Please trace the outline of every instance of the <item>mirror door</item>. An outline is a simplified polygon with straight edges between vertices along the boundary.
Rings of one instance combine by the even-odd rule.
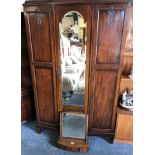
[[[59,97],[60,110],[69,108],[72,109],[81,109],[85,110],[88,100],[88,77],[89,63],[90,41],[90,21],[91,16],[88,17],[88,12],[91,12],[90,11],[90,6],[84,7],[82,5],[82,9],[78,9],[76,5],[76,7],[72,6],[68,6],[66,7],[62,5],[58,6],[57,5],[55,9],[56,11],[56,34],[60,36],[56,36],[57,40],[56,45],[56,52],[58,61],[57,66],[57,75],[59,78],[58,84],[59,86]]]
[[[62,86],[62,102],[63,106],[69,105],[74,106],[84,106],[85,90],[85,82],[86,62],[86,34],[87,24],[84,19],[82,15],[78,12],[74,11],[69,11],[71,12],[67,12],[59,23],[60,41],[61,64],[61,76],[62,82],[61,80]]]

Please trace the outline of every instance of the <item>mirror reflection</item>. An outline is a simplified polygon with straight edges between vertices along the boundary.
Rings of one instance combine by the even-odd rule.
[[[87,127],[86,126],[87,122],[86,122],[87,120],[86,115],[82,114],[78,114],[65,112],[63,113],[62,114],[62,137],[75,138],[85,139],[86,135],[85,136],[86,132],[85,132]]]
[[[82,106],[84,105],[85,84],[85,80],[86,60],[86,23],[83,17],[80,13],[73,11],[69,11],[71,12],[66,13],[59,24],[60,38],[61,59],[61,65],[62,85],[62,89],[63,105],[67,105]]]

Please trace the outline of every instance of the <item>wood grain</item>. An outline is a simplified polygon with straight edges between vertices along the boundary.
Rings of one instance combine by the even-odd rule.
[[[48,122],[53,122],[54,120],[54,107],[53,94],[52,73],[50,69],[38,68],[35,69],[36,77],[37,94],[38,99],[38,103],[40,119],[41,120]]]
[[[56,88],[55,75],[54,46],[54,42],[53,44],[54,39],[53,30],[54,32],[53,21],[53,8],[48,5],[27,5],[25,2],[24,7],[24,14],[25,18],[27,35],[28,41],[29,56],[30,60],[32,77],[34,94],[35,103],[36,115],[37,122],[36,123],[39,128],[45,127],[54,129],[59,128],[55,126],[58,125],[58,118],[56,96]],[[40,76],[37,78],[37,74],[38,72],[38,77],[40,73],[45,79],[49,76],[48,80],[45,83],[45,84],[37,80],[41,80]],[[32,21],[30,24],[30,19],[29,17],[32,13]],[[37,18],[39,17],[41,21],[38,23]],[[36,74],[36,69],[42,69],[44,70],[39,70]],[[38,30],[37,35],[35,28],[37,27]],[[33,43],[35,43],[35,49],[33,45]],[[34,55],[36,55],[36,59],[34,59]],[[33,32],[31,28],[31,27],[33,27]],[[46,98],[46,93],[47,94],[47,100]],[[38,37],[38,34],[40,38],[36,38]],[[42,42],[42,39],[46,39],[44,40]],[[46,88],[46,84],[47,86],[47,91]],[[42,49],[39,48],[42,47]],[[43,49],[44,51],[41,50]],[[44,94],[45,96],[42,95]],[[47,103],[46,102],[48,99]],[[43,110],[42,108],[43,105]]]
[[[28,13],[31,33],[32,43],[33,53],[33,57],[34,61],[41,61],[50,62],[51,60],[50,44],[49,25],[49,18],[48,13],[38,13],[34,12],[36,13]],[[37,20],[40,20],[41,22],[42,23],[37,23]]]
[[[94,111],[93,116],[94,114],[93,124],[93,128],[99,128],[110,129],[112,124],[112,116],[113,110],[112,112],[113,107],[115,91],[116,80],[117,72],[107,71],[97,71],[95,77],[96,84],[95,88],[95,92],[94,97],[95,95]]]
[[[26,3],[27,1],[30,5],[31,3],[34,4],[32,3],[43,4],[47,3],[60,4],[64,4],[79,3],[121,3],[119,2],[126,3],[130,1],[131,0],[43,0],[45,1],[41,0],[26,0]]]
[[[61,84],[61,75],[57,76],[56,72],[61,66],[60,60],[59,23],[64,14],[72,10],[80,12],[84,17],[87,22],[87,48],[86,85],[86,97],[84,110],[86,113],[89,107],[89,128],[92,133],[101,134],[109,133],[111,136],[114,132],[115,126],[118,95],[122,68],[123,53],[125,46],[126,30],[128,18],[128,12],[129,4],[127,0],[113,0],[109,1],[105,0],[85,0],[87,1],[75,0],[43,1],[40,0],[36,1],[34,0],[24,3],[24,11],[27,27],[27,31],[29,50],[29,55],[31,64],[31,68],[33,80],[33,85],[35,94],[35,98],[37,114],[37,123],[41,126],[49,127],[52,125],[51,121],[57,120],[57,125],[59,116],[57,110],[62,111],[61,101],[62,97]],[[38,103],[43,104],[47,99],[47,108],[51,109],[45,117],[42,113],[42,119],[40,119],[40,112],[47,113],[38,106]],[[41,24],[37,24],[38,13],[41,17]],[[51,94],[46,94],[43,98],[42,93],[47,93],[47,91],[51,92]],[[114,15],[112,19],[110,15],[114,10]],[[112,20],[110,25],[109,23],[108,20]],[[36,45],[41,42],[42,45]],[[41,81],[43,77],[44,84],[42,81]]]
[[[119,63],[119,57],[121,45],[121,41],[122,33],[124,18],[125,11],[123,10],[117,10],[119,11],[113,10],[112,11],[109,9],[98,9],[98,17],[97,21],[98,23],[97,42],[97,51],[96,62],[97,64],[110,63]],[[111,24],[108,24],[109,19],[111,14],[114,14],[112,15],[113,20],[112,20]]]
[[[133,116],[131,115],[127,115],[119,114],[118,112],[117,121],[116,129],[115,138],[118,139],[132,141],[133,139]]]
[[[86,141],[82,140],[68,138],[64,138],[62,139],[58,139],[58,146],[67,150],[75,151],[86,152],[88,151],[88,143]],[[74,142],[74,145],[71,144],[71,142]]]
[[[114,133],[115,127],[116,115],[119,91],[119,87],[120,83],[122,67],[123,51],[125,44],[126,28],[128,16],[128,5],[124,4],[97,4],[94,8],[94,15],[92,23],[93,23],[92,28],[93,32],[92,37],[92,48],[91,63],[90,80],[90,84],[89,120],[89,132],[96,134],[101,134],[108,133],[112,135]],[[111,13],[113,13],[112,20],[111,17]],[[109,24],[109,20],[112,22]]]

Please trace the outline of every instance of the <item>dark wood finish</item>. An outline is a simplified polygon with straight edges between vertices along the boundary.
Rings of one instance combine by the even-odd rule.
[[[114,18],[112,23],[108,24],[110,17],[111,14],[108,14],[110,10],[110,6],[109,5],[109,9],[103,8],[98,8],[97,30],[96,43],[97,41],[96,53],[97,51],[96,58],[96,64],[117,64],[119,63],[119,59],[121,40],[122,32],[125,10],[120,10],[116,11],[116,9],[112,18]],[[111,12],[112,14],[112,11]]]
[[[40,4],[45,3],[49,4],[47,3],[60,4],[64,4],[79,3],[126,3],[130,1],[131,0],[83,0],[85,1],[81,0],[43,0],[45,1],[41,0],[26,0],[26,2],[30,3],[28,4],[35,3]]]
[[[115,140],[113,141],[128,143],[132,143],[133,137],[133,119],[132,112],[126,111],[119,108],[118,107],[117,118],[116,129],[115,136]]]
[[[31,34],[32,40],[33,58],[34,61],[38,61],[42,62],[42,61],[46,62],[50,62],[51,60],[50,42],[49,27],[49,14],[45,12],[40,12],[42,13],[37,12],[33,13],[29,12],[31,13],[28,13],[29,22]]]
[[[28,55],[28,47],[27,42],[26,31],[24,18],[24,14],[22,12],[21,14],[21,86],[27,87],[27,89],[31,89],[32,87],[32,83],[30,71],[30,63]]]
[[[71,4],[73,5],[56,5],[55,8],[55,26],[56,32],[55,37],[56,35],[56,42],[55,40],[56,47],[55,51],[56,51],[57,66],[56,68],[60,70],[61,70],[61,62],[60,57],[61,59],[60,52],[60,48],[59,23],[62,19],[64,15],[68,12],[73,10],[79,12],[84,18],[87,23],[87,30],[86,34],[87,34],[86,59],[86,68],[85,85],[85,99],[84,108],[84,112],[87,113],[88,105],[88,83],[89,67],[90,43],[91,25],[92,6],[90,5],[84,5],[86,4],[80,5],[75,5]],[[60,112],[65,110],[69,108],[67,107],[62,105],[62,85],[61,74],[59,74],[57,80],[58,78],[57,84],[59,89],[58,92],[58,98],[57,100],[59,104],[59,108]],[[75,110],[75,112],[78,111],[82,111],[83,107],[74,107],[72,110],[72,111]],[[79,110],[80,109],[82,110]]]
[[[125,46],[125,41],[130,3],[126,0],[88,0],[84,1],[80,0],[57,0],[47,0],[43,1],[39,0],[30,0],[25,2],[24,6],[25,22],[26,20],[29,53],[35,98],[35,103],[37,114],[37,125],[40,127],[58,128],[59,120],[58,108],[60,112],[69,110],[88,113],[86,112],[89,111],[89,133],[96,134],[110,135],[111,139],[114,134],[115,128],[116,114],[119,91],[123,60],[123,53]],[[62,107],[62,92],[61,75],[55,73],[61,69],[60,62],[60,50],[59,23],[67,11],[77,11],[82,14],[87,22],[87,38],[86,79],[86,83],[85,104],[84,108],[80,108],[66,107],[66,109]],[[46,112],[45,109],[49,109]]]
[[[87,152],[88,150],[88,143],[85,142],[87,141],[74,139],[68,138],[64,138],[62,139],[58,139],[58,146],[67,150],[74,151]],[[70,143],[73,143],[74,141],[74,145]]]
[[[32,89],[32,83],[30,71],[30,67],[28,53],[28,49],[26,33],[24,17],[24,15],[25,14],[21,13],[21,122],[23,123],[28,120],[34,117],[34,105]]]
[[[84,113],[85,112],[84,107],[73,106],[69,105],[70,106],[65,105],[63,108],[63,112],[68,112],[66,111],[75,112],[83,112]]]
[[[112,112],[113,106],[113,105],[115,94],[115,90],[116,80],[117,72],[115,71],[106,71],[102,70],[104,71],[96,71],[95,78],[96,82],[94,95],[95,103],[93,111],[94,114],[93,119],[93,128],[104,129],[111,129],[111,123],[113,111]]]
[[[126,27],[127,26],[128,10],[129,6],[125,4],[99,4],[95,6],[94,10],[93,27],[92,51],[91,62],[91,72],[90,76],[91,80],[90,79],[91,87],[90,91],[89,114],[89,132],[94,133],[114,133],[115,127],[116,110],[118,97],[119,86],[121,74],[122,59],[123,55],[123,50],[125,45]]]
[[[34,112],[33,99],[33,94],[31,89],[26,86],[23,86],[21,90],[21,122],[24,123],[24,122],[29,120],[30,119],[34,116]]]
[[[51,70],[49,69],[36,68],[35,71],[36,80],[37,94],[38,101],[39,115],[41,121],[45,121],[50,123],[54,122],[54,110],[53,91],[53,82]]]
[[[32,62],[32,64],[36,67],[41,67],[48,68],[52,68],[52,63],[38,62]]]
[[[32,5],[34,6],[29,6],[25,4],[24,5],[24,11],[26,26],[28,42],[29,54],[33,84],[36,111],[37,121],[37,126],[40,127],[56,128],[56,125],[58,125],[58,121],[57,104],[55,96],[56,96],[56,92],[53,90],[56,90],[55,66],[54,53],[54,42],[53,37],[54,39],[53,26],[53,15],[52,8],[47,5],[38,6]]]
[[[117,64],[103,64],[105,65],[101,64],[97,64],[96,66],[96,70],[114,70],[112,71],[116,70],[117,71],[119,67],[119,65]]]

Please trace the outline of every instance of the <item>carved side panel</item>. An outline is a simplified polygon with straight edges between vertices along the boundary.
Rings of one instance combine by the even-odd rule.
[[[95,11],[93,22],[93,33],[92,50],[91,73],[90,77],[91,79],[90,94],[90,98],[89,102],[90,106],[89,113],[89,128],[91,133],[113,133],[115,130],[116,113],[118,102],[118,96],[122,64],[122,59],[125,42],[126,30],[127,21],[128,17],[128,9],[129,5],[125,4],[96,4],[94,13]]]
[[[33,57],[34,61],[40,61],[47,62],[51,62],[52,57],[51,59],[50,44],[50,38],[49,21],[49,17],[48,13],[28,13],[29,15],[29,21],[31,34],[31,38],[33,51]]]
[[[98,21],[97,42],[97,53],[96,62],[97,64],[110,63],[119,63],[119,57],[121,45],[121,40],[123,27],[124,17],[125,11],[124,10],[104,9],[99,9],[98,12],[98,16],[97,23]]]
[[[36,81],[37,92],[38,100],[38,107],[40,118],[41,121],[48,122],[50,123],[54,121],[54,109],[53,92],[53,84],[52,73],[51,69],[37,68],[35,69]]]

